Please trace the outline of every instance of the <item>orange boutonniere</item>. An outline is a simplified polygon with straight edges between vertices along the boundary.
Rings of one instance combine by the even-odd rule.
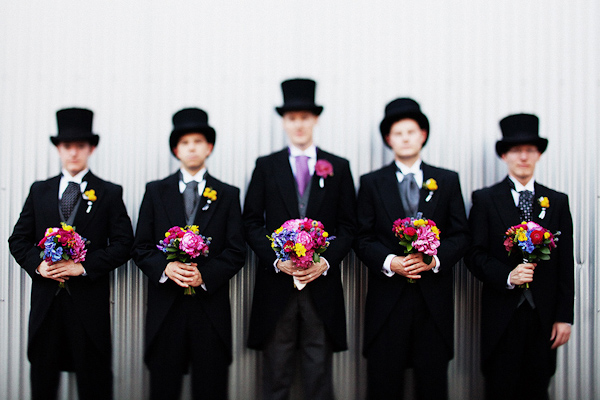
[[[539,217],[540,219],[544,219],[544,218],[546,214],[546,209],[549,208],[550,205],[548,197],[539,197],[538,200],[539,205],[542,207],[542,211],[540,212]]]
[[[82,196],[84,200],[87,200],[88,208],[87,206],[86,213],[90,213],[92,208],[93,203],[97,200],[97,197],[94,189],[90,189],[90,190],[85,191]]]

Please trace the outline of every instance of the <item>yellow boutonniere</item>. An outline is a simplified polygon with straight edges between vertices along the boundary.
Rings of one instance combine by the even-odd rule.
[[[545,217],[546,213],[546,209],[549,208],[550,205],[548,197],[543,197],[543,196],[538,198],[538,202],[539,204],[542,208],[542,210],[539,215],[539,218],[542,219]]]
[[[83,195],[83,199],[88,201],[87,202],[88,206],[86,210],[86,213],[90,213],[93,204],[97,199],[94,188],[89,190],[85,191]]]
[[[217,200],[217,192],[211,187],[206,187],[203,193],[203,197],[207,198],[207,203],[203,206],[202,210],[205,211],[209,208],[212,202]]]
[[[436,180],[432,178],[429,178],[424,182],[423,187],[428,190],[429,190],[429,193],[425,201],[428,202],[430,201],[434,193],[438,188],[438,186]]]

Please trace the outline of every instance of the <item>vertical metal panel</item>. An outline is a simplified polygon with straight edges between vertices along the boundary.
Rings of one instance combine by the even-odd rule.
[[[135,225],[145,183],[165,176],[178,167],[167,148],[171,114],[184,106],[198,106],[207,110],[218,134],[215,150],[208,163],[213,174],[245,191],[256,157],[281,148],[286,140],[273,107],[281,104],[280,81],[293,76],[308,76],[318,80],[317,101],[325,106],[316,135],[317,144],[350,160],[355,180],[393,158],[381,143],[378,127],[386,102],[398,96],[411,96],[418,100],[431,120],[431,139],[424,151],[425,161],[459,171],[466,204],[472,191],[502,179],[506,167],[494,154],[494,143],[499,137],[498,120],[511,112],[534,112],[540,116],[542,134],[551,142],[536,171],[537,180],[569,194],[575,223],[576,277],[576,319],[570,343],[559,350],[559,364],[551,391],[556,399],[591,399],[600,397],[600,352],[595,333],[600,329],[600,303],[597,244],[600,232],[597,215],[600,211],[599,177],[600,37],[598,2],[574,0],[475,2],[469,0],[420,2],[394,1],[348,2],[343,0],[291,2],[274,1],[162,2],[157,0],[95,3],[64,0],[48,1],[3,2],[0,21],[0,241],[0,321],[0,398],[29,398],[29,366],[25,354],[31,280],[13,261],[6,243],[32,182],[58,173],[60,165],[47,137],[56,132],[54,111],[65,106],[87,106],[96,112],[94,127],[102,138],[90,166],[102,177],[125,186],[124,200]],[[146,280],[132,262],[114,272],[111,288],[116,399],[142,399],[148,394],[148,377],[142,359]],[[479,370],[479,284],[460,263],[456,268],[456,356],[450,365],[451,398],[481,398],[482,382]],[[353,253],[342,263],[350,350],[335,356],[334,373],[337,398],[364,398],[365,364],[361,354],[363,308],[367,285],[365,270]],[[245,268],[230,282],[233,311],[234,361],[230,370],[230,398],[255,398],[260,388],[260,355],[244,347],[253,289],[255,259],[251,253]],[[76,399],[74,378],[65,376],[60,398]]]

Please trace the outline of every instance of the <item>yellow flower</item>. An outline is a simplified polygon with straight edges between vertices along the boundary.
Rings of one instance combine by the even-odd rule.
[[[439,239],[439,233],[440,233],[438,228],[436,227],[438,226],[434,226],[430,228],[432,229],[430,230],[434,233],[435,233],[437,239]]]
[[[518,234],[518,241],[523,242],[527,241],[527,235],[523,232],[522,232]]]
[[[296,252],[297,256],[301,256],[299,257],[305,256],[306,252],[306,249],[303,244],[299,243],[296,243],[294,246],[294,251]]]
[[[97,200],[97,196],[95,194],[95,190],[93,189],[89,190],[84,192],[84,198],[88,200],[93,202]]]
[[[544,234],[544,238],[547,239],[551,238],[550,237],[550,233],[549,232],[545,232]]]
[[[199,227],[196,225],[190,225],[192,226],[187,226],[188,230],[192,231],[193,233],[198,234],[199,232]]]
[[[169,231],[165,232],[165,237],[167,237],[171,234],[168,232]]]
[[[548,197],[540,197],[538,200],[539,203],[542,208],[548,208],[549,206],[549,201]]]
[[[63,230],[68,231],[72,231],[73,229],[73,227],[63,222],[61,222],[61,227],[62,225]]]
[[[206,187],[203,193],[203,197],[205,197],[212,201],[216,201],[217,197],[217,193],[216,190],[215,190],[210,187]]]
[[[423,226],[427,224],[427,222],[426,221],[422,219],[417,219],[419,220],[415,220],[413,224],[414,224],[415,227]]]
[[[438,186],[436,180],[432,178],[429,178],[424,184],[424,186],[427,190],[432,191],[434,191],[438,189]]]
[[[326,238],[329,236],[328,232],[324,231],[322,235],[325,239]]]
[[[275,232],[277,234],[281,233],[283,231],[283,227],[278,228]]]

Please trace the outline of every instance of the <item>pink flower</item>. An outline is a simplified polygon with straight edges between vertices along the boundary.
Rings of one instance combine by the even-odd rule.
[[[195,258],[202,254],[204,250],[207,246],[201,237],[197,235],[192,232],[188,231],[182,237],[179,245],[180,249],[190,256],[191,258]]]
[[[333,168],[332,164],[328,161],[323,159],[321,159],[316,162],[315,168],[315,172],[319,177],[324,178],[328,177],[329,176],[333,176]]]
[[[437,238],[434,232],[432,232],[428,226],[421,226],[417,228],[418,239],[411,244],[417,251],[429,255],[436,255],[440,242]]]
[[[312,249],[313,248],[313,244],[311,235],[307,232],[305,231],[301,231],[300,233],[299,231],[296,241],[301,244],[308,250]]]
[[[506,250],[506,251],[511,252],[512,249],[514,245],[514,243],[511,237],[506,237],[506,238],[503,244]]]
[[[408,236],[413,236],[418,232],[412,227],[408,227],[404,230],[404,234]]]

